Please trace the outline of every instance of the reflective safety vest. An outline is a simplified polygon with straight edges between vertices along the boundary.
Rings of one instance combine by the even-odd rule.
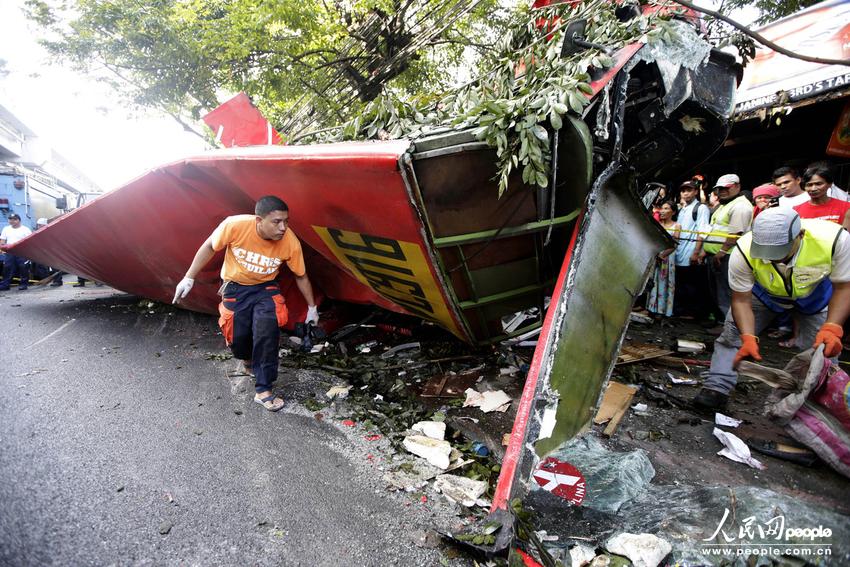
[[[831,222],[813,219],[802,219],[801,225],[805,232],[793,266],[789,267],[784,278],[773,262],[751,257],[750,251],[752,232],[747,233],[738,240],[737,245],[753,272],[755,282],[753,293],[771,310],[778,312],[794,307],[806,314],[818,313],[827,306],[832,294],[832,284],[828,277],[832,269],[832,258],[835,245],[842,230],[842,226]]]
[[[745,196],[741,195],[728,203],[719,206],[714,212],[711,217],[711,232],[715,233],[730,234],[726,228],[728,228],[732,209],[743,200],[752,210],[752,206]],[[719,234],[707,237],[704,242],[703,249],[707,254],[715,254],[720,251],[726,237]]]

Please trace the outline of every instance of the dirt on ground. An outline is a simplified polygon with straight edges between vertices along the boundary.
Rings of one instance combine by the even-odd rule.
[[[746,485],[768,489],[830,508],[839,513],[850,514],[850,503],[847,499],[848,480],[819,460],[810,467],[754,452],[754,456],[767,466],[764,470],[757,470],[717,455],[722,446],[713,435],[714,415],[694,411],[680,402],[687,402],[698,392],[706,366],[660,363],[657,359],[616,366],[611,379],[642,386],[631,404],[645,403],[649,408],[644,416],[630,410],[609,442],[610,448],[623,451],[638,448],[646,450],[656,470],[655,482],[662,484],[720,485],[727,486]],[[741,376],[724,414],[744,422],[732,432],[745,441],[752,438],[769,440],[794,445],[799,445],[763,413],[765,404],[772,387],[754,379]],[[673,356],[696,359],[707,365],[716,334],[689,320],[673,318],[655,321],[651,324],[632,323],[627,333],[625,344],[652,344],[675,352],[678,338],[704,343],[707,349],[699,354],[677,354]],[[762,365],[781,368],[799,351],[779,346],[780,339],[761,336]],[[675,385],[671,378],[696,379],[696,385]]]

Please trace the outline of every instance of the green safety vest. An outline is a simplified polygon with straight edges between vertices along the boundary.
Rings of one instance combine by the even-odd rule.
[[[805,231],[794,265],[789,271],[790,279],[786,281],[771,261],[754,258],[750,256],[750,247],[752,239],[752,231],[746,234],[738,240],[737,245],[753,272],[755,282],[770,296],[795,300],[808,297],[815,292],[831,272],[834,247],[843,229],[841,225],[832,222],[814,219],[803,219],[800,224]],[[821,291],[825,292],[828,287],[831,295],[831,286],[826,286]]]
[[[730,234],[724,227],[728,227],[732,208],[742,200],[751,206],[748,200],[745,196],[741,195],[735,199],[718,207],[711,216],[711,232],[717,233]],[[703,249],[707,254],[715,254],[719,252],[725,240],[724,236],[717,235],[707,237],[704,242]]]

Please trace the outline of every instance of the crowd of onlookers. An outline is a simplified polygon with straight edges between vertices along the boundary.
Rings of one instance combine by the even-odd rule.
[[[702,176],[696,176],[674,187],[659,183],[649,183],[644,192],[644,203],[652,208],[653,215],[674,239],[675,245],[659,253],[651,282],[646,292],[646,309],[659,317],[688,316],[704,322],[714,321],[721,324],[730,305],[731,295],[728,279],[728,262],[738,237],[750,230],[753,220],[763,211],[771,207],[793,208],[801,219],[820,219],[838,223],[850,231],[850,194],[836,186],[831,167],[823,161],[808,165],[802,172],[793,167],[781,167],[772,172],[771,181],[752,188],[743,188],[737,174],[724,174],[708,185]]]
[[[34,263],[23,257],[6,252],[7,248],[33,233],[31,229],[22,224],[21,216],[16,213],[11,213],[6,217],[9,224],[0,230],[0,291],[9,290],[14,282],[18,285],[17,289],[21,291],[27,290],[33,278],[39,283],[50,281],[50,285],[54,287],[62,286],[65,273],[50,267]],[[84,287],[88,280],[78,276],[72,287]],[[37,230],[47,226],[48,222],[47,218],[38,218],[37,223]]]

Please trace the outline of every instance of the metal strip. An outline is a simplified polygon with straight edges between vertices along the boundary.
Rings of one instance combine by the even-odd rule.
[[[459,304],[461,308],[465,310],[493,303],[534,292],[545,288],[547,284],[535,284],[479,298],[473,301],[464,301]]]
[[[578,215],[580,211],[576,210],[567,215],[548,220],[536,221],[513,227],[504,228],[451,236],[436,238],[433,240],[435,247],[440,248],[469,244],[486,241],[492,238],[496,238],[500,239],[509,237],[537,232],[541,232],[551,227],[556,227],[564,225],[574,220]]]
[[[415,160],[426,159],[436,157],[486,149],[490,147],[486,142],[473,142],[426,151],[412,154],[412,159]]]

